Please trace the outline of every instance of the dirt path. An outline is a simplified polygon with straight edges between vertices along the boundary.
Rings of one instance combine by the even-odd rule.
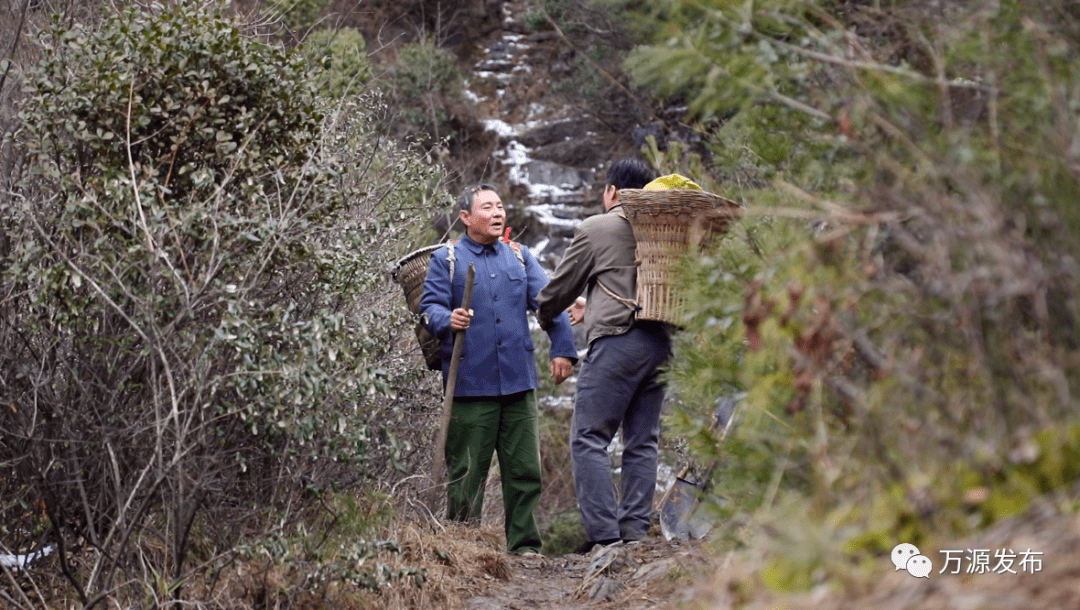
[[[439,523],[411,524],[403,539],[403,559],[409,565],[424,565],[428,579],[424,587],[408,587],[408,603],[384,606],[478,610],[605,610],[617,609],[744,610],[914,610],[918,609],[993,610],[1056,610],[1080,607],[1080,481],[1071,490],[1039,498],[1022,514],[1005,519],[968,538],[936,539],[919,544],[920,553],[934,562],[931,571],[923,578],[895,567],[889,553],[855,563],[837,547],[834,559],[827,560],[808,591],[782,592],[766,587],[763,577],[776,557],[803,557],[812,550],[796,540],[781,541],[782,531],[764,527],[748,540],[749,547],[711,557],[707,555],[708,540],[671,544],[658,535],[637,543],[595,549],[589,556],[508,556],[501,526],[489,522],[481,526]],[[985,558],[981,569],[975,561],[977,554]]]
[[[671,544],[659,538],[625,545],[621,544],[596,548],[590,556],[569,555],[561,557],[507,557],[505,577],[492,577],[484,589],[464,602],[467,610],[581,610],[614,608],[637,610],[665,607],[683,590],[688,589],[691,581],[680,576],[687,576],[700,570],[707,564],[698,544]]]

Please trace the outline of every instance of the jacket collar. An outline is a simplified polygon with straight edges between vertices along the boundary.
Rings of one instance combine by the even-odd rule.
[[[623,208],[621,203],[617,203],[606,211],[605,213],[611,214],[625,218],[626,218],[625,210]]]
[[[494,242],[488,246],[486,246],[475,241],[465,232],[459,242],[464,245],[472,252],[477,255],[481,254],[485,248],[490,246],[491,249],[494,250],[498,241]]]

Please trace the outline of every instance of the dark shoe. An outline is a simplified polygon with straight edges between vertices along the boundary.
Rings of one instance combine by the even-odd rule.
[[[592,551],[595,546],[606,546],[622,541],[618,538],[610,539],[596,541],[587,541],[575,549],[572,553],[582,555],[587,554]]]

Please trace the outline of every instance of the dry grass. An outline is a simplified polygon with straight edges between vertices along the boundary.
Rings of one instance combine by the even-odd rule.
[[[370,608],[391,610],[401,608],[445,608],[449,610],[463,608],[464,600],[479,593],[486,583],[494,579],[504,580],[510,577],[502,532],[493,525],[471,526],[457,523],[443,524],[430,521],[426,523],[404,522],[398,526],[395,533],[401,549],[400,554],[386,557],[387,562],[396,561],[403,566],[419,567],[424,573],[423,586],[402,582],[383,588],[372,598]]]

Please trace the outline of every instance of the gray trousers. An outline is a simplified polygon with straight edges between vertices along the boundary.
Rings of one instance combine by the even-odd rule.
[[[598,338],[591,344],[578,376],[570,443],[577,498],[588,540],[642,539],[648,531],[657,475],[659,423],[664,387],[659,378],[659,370],[667,361],[671,352],[671,341],[668,333],[660,323],[639,322],[625,334]],[[621,424],[623,430],[622,483],[621,501],[617,501],[607,449]]]

